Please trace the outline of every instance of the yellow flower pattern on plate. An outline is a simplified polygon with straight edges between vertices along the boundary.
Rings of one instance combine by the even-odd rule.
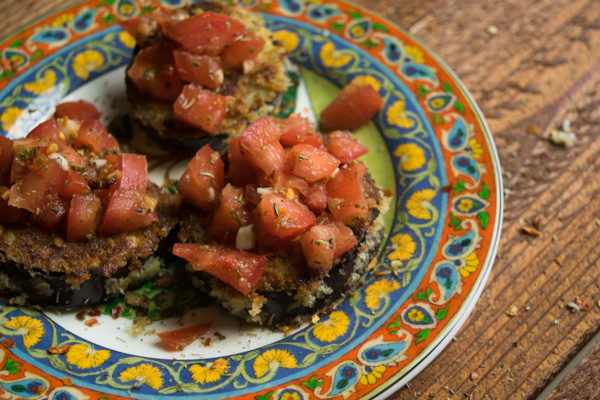
[[[400,158],[400,166],[402,170],[409,171],[413,171],[417,170],[422,167],[426,163],[425,153],[423,149],[417,145],[413,143],[407,143],[399,145],[395,150],[394,155]]]
[[[319,322],[314,328],[313,333],[316,338],[324,342],[332,342],[346,333],[350,322],[349,318],[343,311],[333,311],[327,320]]]
[[[372,310],[376,310],[380,307],[382,299],[384,299],[390,293],[400,288],[399,282],[386,279],[381,279],[370,285],[365,291],[365,302],[367,307]]]
[[[204,365],[200,365],[198,364],[192,365],[189,369],[192,375],[192,379],[200,384],[204,384],[217,382],[221,377],[229,371],[229,363],[226,359],[220,358],[213,362],[209,362]]]
[[[84,80],[88,79],[90,71],[99,70],[103,66],[104,62],[104,58],[101,53],[95,50],[87,50],[78,54],[74,57],[73,64],[73,68],[76,75],[80,78]]]
[[[18,335],[22,335],[23,342],[26,348],[33,346],[39,342],[45,333],[43,324],[40,320],[27,316],[18,316],[10,319],[4,326],[10,329],[16,330]]]
[[[413,63],[421,64],[425,62],[425,60],[424,53],[417,47],[409,45],[408,44],[405,48],[406,53]]]
[[[405,109],[405,101],[401,100],[397,100],[387,109],[386,114],[386,118],[388,123],[397,127],[407,129],[414,127],[415,122],[407,116]]]
[[[436,192],[432,189],[423,189],[412,194],[408,201],[406,203],[406,207],[410,215],[416,218],[426,220],[430,220],[432,217],[431,209],[434,207],[429,203],[435,196]]]
[[[334,45],[332,42],[328,42],[324,45],[323,45],[319,53],[321,60],[326,67],[337,68],[342,67],[352,61],[352,56],[348,54],[344,54],[336,50]]]
[[[280,30],[273,33],[273,38],[284,43],[285,48],[288,52],[292,51],[298,47],[299,43],[299,38],[297,34],[291,31],[287,30]]]
[[[7,131],[11,129],[15,122],[22,114],[23,110],[17,107],[8,107],[2,114],[0,117],[0,121],[4,130]]]
[[[163,385],[162,373],[158,368],[152,365],[148,364],[141,364],[133,367],[131,367],[125,370],[119,375],[119,379],[124,382],[129,382],[134,381],[147,384],[150,387],[156,390],[160,389]]]
[[[110,357],[110,351],[106,350],[96,350],[92,347],[84,344],[73,344],[66,353],[66,360],[67,362],[76,366],[81,369],[87,369],[100,366]]]
[[[472,251],[472,253],[468,255],[465,259],[465,265],[461,268],[459,270],[460,274],[464,277],[468,277],[472,273],[476,271],[479,264],[479,259],[476,253]]]
[[[119,33],[118,37],[121,42],[127,47],[131,48],[135,47],[136,42],[134,37],[130,34],[124,31]]]
[[[296,358],[288,350],[280,349],[270,349],[257,357],[253,365],[253,369],[256,376],[260,378],[269,372],[277,370],[279,367],[286,368],[295,368],[298,366]]]
[[[47,92],[54,88],[56,81],[56,72],[52,69],[45,71],[41,78],[33,82],[25,83],[24,85],[24,89],[35,94],[42,94]]]
[[[397,260],[404,261],[410,259],[414,254],[417,248],[416,244],[410,234],[402,233],[393,236],[390,240],[392,243],[392,247],[394,250],[387,256],[391,260]]]
[[[377,380],[382,378],[384,373],[386,369],[386,367],[382,365],[380,365],[375,367],[367,374],[361,376],[360,382],[364,385],[370,385],[375,384]]]
[[[379,91],[381,87],[381,83],[374,77],[370,75],[363,75],[355,77],[352,81],[352,82],[356,82],[361,84],[364,85],[368,85],[372,86],[375,91]]]

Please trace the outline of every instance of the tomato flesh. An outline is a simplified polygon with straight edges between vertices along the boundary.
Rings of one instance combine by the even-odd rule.
[[[118,189],[133,190],[145,194],[147,189],[148,179],[148,171],[146,157],[142,155],[124,153],[119,158],[118,164],[117,168],[121,171],[121,177],[117,186]]]
[[[219,192],[224,187],[224,164],[218,153],[213,150],[207,145],[200,149],[189,163],[179,183],[179,189],[180,193],[184,199],[201,209],[207,212],[213,210],[218,199]]]
[[[267,175],[283,169],[286,163],[286,158],[284,149],[279,140],[281,135],[281,131],[277,125],[268,117],[262,117],[248,126],[242,133],[239,140],[241,151],[243,155],[253,167],[264,172]]]
[[[173,254],[187,260],[195,270],[205,271],[223,282],[228,284],[242,293],[246,295],[251,292],[254,286],[258,283],[267,263],[266,257],[251,253],[229,249],[224,247],[195,244],[175,244],[173,247]]]
[[[280,141],[284,146],[289,147],[299,144],[304,143],[312,145],[319,148],[323,143],[320,135],[315,131],[315,127],[307,120],[309,119],[303,117],[298,114],[292,114],[286,119],[272,118],[282,131]]]
[[[358,242],[352,230],[342,222],[336,219],[334,222],[335,231],[334,235],[335,241],[335,248],[334,257],[336,258],[341,256],[356,246]]]
[[[234,186],[243,187],[249,184],[256,182],[255,175],[252,166],[246,158],[242,154],[239,141],[239,137],[231,137],[229,141],[228,159],[229,163],[228,175],[231,182]]]
[[[346,168],[341,168],[335,176],[327,184],[328,204],[328,208],[335,218],[347,225],[351,225],[352,221],[356,218],[363,216],[368,210],[367,203],[362,186],[363,172],[359,164],[352,164]]]
[[[201,129],[211,134],[215,134],[219,133],[221,124],[227,113],[229,105],[231,101],[229,97],[219,95],[211,91],[194,84],[186,84],[173,105],[175,118],[185,123]]]
[[[8,186],[10,183],[10,176],[12,161],[13,141],[1,135],[0,136],[0,186]]]
[[[165,36],[177,42],[185,49],[198,54],[219,55],[225,47],[230,45],[242,36],[245,30],[245,26],[237,20],[222,14],[207,11],[197,15],[187,18],[182,21],[167,27],[164,31]]]
[[[349,163],[361,156],[368,153],[369,149],[361,144],[350,132],[344,131],[336,131],[331,134],[330,140],[327,146],[328,151],[341,161],[343,163]]]
[[[221,65],[216,58],[206,55],[200,55],[182,51],[174,51],[174,57],[178,72],[180,76],[184,81],[193,83],[213,89],[218,88],[223,83],[224,75]]]
[[[383,100],[374,88],[368,84],[364,85],[356,82],[352,82],[346,85],[333,101],[321,112],[320,116],[322,127],[326,130],[330,131],[339,130],[351,130],[357,128],[367,122],[377,114],[383,107]]]
[[[231,71],[244,71],[244,62],[254,60],[263,48],[265,44],[265,40],[257,34],[253,33],[246,36],[246,37],[234,42],[229,46],[225,48],[221,54],[221,61],[224,68]]]
[[[31,221],[45,230],[51,232],[55,232],[61,229],[63,221],[68,215],[69,207],[69,200],[56,196],[48,196],[42,206],[37,209],[35,213],[31,214],[30,221]]]
[[[71,119],[79,120],[81,121],[87,119],[99,119],[101,116],[101,114],[94,105],[88,102],[80,100],[81,101],[75,101],[63,102],[55,106],[54,118],[62,118],[67,117]]]
[[[327,207],[327,198],[326,183],[323,181],[317,181],[310,185],[308,191],[302,198],[302,202],[308,206],[310,210],[317,215],[323,212]]]
[[[212,322],[203,322],[205,323],[196,324],[191,326],[173,330],[157,333],[157,335],[169,350],[178,351],[182,350],[199,339],[203,335],[209,331],[213,324]]]
[[[0,222],[13,223],[19,223],[27,221],[29,214],[27,210],[14,207],[9,205],[8,202],[7,196],[10,196],[10,189],[6,186],[0,186]]]
[[[284,241],[282,242],[288,242],[301,234],[312,226],[316,219],[315,215],[303,204],[295,200],[291,200],[280,194],[267,194],[262,197],[255,210],[253,215],[254,219],[254,223],[258,233],[257,236],[260,242],[262,233],[266,234],[265,237],[271,235]],[[262,244],[270,244],[264,242]]]
[[[54,143],[56,146],[53,151],[62,151],[66,143],[64,135],[57,122],[53,117],[41,123],[34,128],[27,136],[28,139],[37,139],[42,140],[48,145]]]
[[[72,199],[67,219],[67,241],[72,242],[82,242],[87,241],[90,236],[95,234],[99,225],[101,203],[100,199],[92,194],[88,195],[74,195]]]
[[[84,120],[78,130],[77,137],[73,142],[73,146],[77,148],[81,148],[85,147],[96,153],[100,153],[102,149],[100,144],[99,137],[103,136],[108,134],[106,129],[100,121],[96,119],[97,120]]]
[[[157,217],[155,211],[144,206],[144,196],[138,192],[132,190],[116,189],[112,194],[107,204],[105,213],[100,226],[99,231],[99,235],[110,235],[115,233],[132,231],[148,227]]]
[[[227,184],[223,189],[221,193],[219,206],[213,217],[210,228],[210,232],[214,235],[227,240],[235,240],[238,231],[240,227],[247,225],[251,222],[251,211],[247,206],[244,200],[244,189],[232,186],[231,184]]]
[[[340,164],[340,160],[335,157],[326,151],[320,149],[308,144],[298,144],[293,147],[290,156],[290,171],[295,175],[306,180],[307,182],[311,183],[330,176]]]
[[[173,55],[173,48],[168,46],[154,45],[143,48],[136,56],[134,62],[127,72],[127,75],[141,92],[147,93],[156,98],[168,101],[173,101],[178,97],[184,84],[177,71]]]
[[[300,237],[300,241],[303,253],[308,266],[312,268],[328,268],[333,264],[335,249],[335,228],[331,225],[313,225],[309,230],[303,233]]]

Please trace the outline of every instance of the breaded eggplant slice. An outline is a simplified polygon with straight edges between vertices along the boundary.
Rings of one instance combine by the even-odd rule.
[[[60,235],[49,233],[28,224],[10,225],[0,225],[0,294],[12,297],[11,302],[21,305],[67,308],[98,303],[122,293],[128,288],[140,284],[157,275],[161,270],[160,252],[171,246],[174,235],[168,236],[178,222],[177,214],[180,202],[179,198],[168,194],[154,184],[149,183],[147,193],[158,200],[156,209],[158,218],[150,226],[140,230],[96,237],[85,243],[65,242]]]
[[[229,110],[221,125],[220,134],[216,136],[174,119],[173,102],[163,101],[140,92],[131,79],[126,76],[127,93],[134,118],[150,133],[155,134],[169,144],[182,144],[187,147],[198,148],[208,143],[214,148],[224,148],[228,136],[239,135],[248,124],[267,114],[271,115],[277,112],[279,100],[290,84],[287,74],[287,54],[282,43],[273,40],[271,32],[265,28],[261,15],[236,7],[211,1],[202,1],[176,11],[183,16],[195,15],[199,10],[218,12],[229,16],[243,23],[249,31],[259,34],[265,41],[265,45],[256,59],[246,65],[244,73],[225,73],[223,85],[213,91],[219,95],[232,96],[236,101]],[[168,38],[164,37],[158,24],[149,24],[147,38],[134,49],[133,57],[128,69],[132,66],[136,55],[142,48],[150,45],[172,43]]]
[[[228,285],[202,271],[194,271],[188,264],[188,269],[196,286],[214,298],[229,313],[247,322],[273,326],[290,324],[295,321],[329,310],[343,300],[345,296],[359,285],[370,263],[375,256],[384,233],[383,217],[389,205],[389,200],[377,186],[368,173],[362,184],[369,203],[369,210],[364,218],[355,220],[351,227],[358,241],[357,245],[335,261],[333,266],[328,269],[314,269],[306,265],[300,246],[282,251],[263,254],[268,260],[265,270],[254,290],[246,296]],[[207,243],[211,240],[208,231],[209,220],[196,212],[189,212],[182,219],[178,236],[180,241],[196,243]]]

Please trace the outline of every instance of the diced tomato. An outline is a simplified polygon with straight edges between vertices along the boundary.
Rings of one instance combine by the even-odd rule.
[[[55,162],[46,158],[39,158],[40,164],[35,166],[35,173],[31,171],[12,185],[11,190],[9,204],[14,207],[25,209],[35,214],[48,200],[58,196],[58,192],[64,177],[61,172],[62,168]]]
[[[151,225],[153,221],[157,218],[154,208],[156,205],[156,200],[132,190],[117,189],[113,192],[108,201],[105,213],[99,231],[99,235],[110,235],[115,233],[131,231],[141,229]]]
[[[223,50],[221,54],[221,61],[224,69],[231,71],[244,71],[244,62],[254,60],[258,55],[265,45],[265,41],[262,37],[255,33],[252,33],[241,39],[234,42]]]
[[[179,182],[179,189],[180,193],[185,200],[205,211],[212,211],[218,199],[218,195],[224,185],[224,165],[218,153],[213,150],[206,144],[196,154],[188,164],[187,168]]]
[[[41,123],[34,128],[27,136],[28,139],[39,139],[45,141],[49,145],[53,143],[57,145],[53,148],[49,148],[54,152],[63,150],[66,143],[64,134],[63,134],[61,129],[57,122],[53,117]]]
[[[245,26],[237,20],[222,14],[208,11],[188,18],[171,26],[166,27],[163,33],[167,37],[177,42],[185,49],[198,54],[218,55],[222,52],[223,48],[230,45],[242,36],[245,30]]]
[[[256,182],[255,174],[251,164],[249,162],[243,155],[241,152],[239,141],[239,137],[230,137],[229,142],[228,157],[229,165],[228,172],[229,178],[233,185],[242,187]]]
[[[97,230],[101,215],[101,200],[92,194],[87,195],[74,195],[71,201],[70,207],[67,219],[67,241],[72,242],[83,242],[88,240],[91,235],[95,235]]]
[[[118,155],[121,154],[121,151],[119,143],[113,135],[109,133],[98,136],[98,142],[100,146],[102,155],[107,151],[114,153]]]
[[[316,147],[320,147],[323,143],[320,135],[315,131],[315,127],[305,118],[297,114],[292,114],[286,119],[272,118],[282,131],[280,141],[284,146],[289,147],[302,143],[310,144]]]
[[[99,119],[101,116],[101,114],[94,105],[88,102],[80,100],[81,101],[74,101],[64,102],[57,105],[55,109],[54,118],[60,118],[67,117],[70,119],[80,120],[81,121],[87,119]]]
[[[191,264],[194,269],[205,271],[213,276],[235,288],[242,293],[246,295],[251,292],[254,286],[258,283],[267,263],[266,257],[251,253],[226,248],[218,246],[212,246],[197,244],[175,244],[173,247],[173,254],[187,260]]]
[[[77,134],[81,125],[81,121],[79,120],[71,119],[67,117],[59,118],[56,119],[65,137],[67,144],[72,144],[77,138]]]
[[[279,140],[281,135],[281,131],[277,125],[268,117],[263,117],[248,126],[240,136],[240,146],[242,154],[250,163],[253,167],[262,171],[267,175],[283,169],[286,163],[286,159],[285,152]]]
[[[13,141],[12,162],[10,176],[10,184],[14,183],[18,180],[24,178],[31,171],[34,161],[40,155],[44,155],[48,147],[48,143],[41,139],[24,138],[22,139],[17,139]]]
[[[128,33],[135,38],[136,41],[143,38],[141,34],[141,26],[148,21],[148,17],[140,17],[132,18],[125,20],[119,21],[119,25]]]
[[[0,186],[8,186],[10,183],[10,177],[12,162],[13,141],[1,135],[0,136]]]
[[[327,198],[326,183],[323,181],[318,181],[311,184],[307,193],[301,198],[303,203],[308,206],[311,211],[317,215],[323,212],[327,207]]]
[[[335,157],[326,151],[320,149],[308,144],[299,144],[292,147],[289,164],[291,173],[311,183],[330,176],[340,164],[340,160]]]
[[[69,166],[75,165],[78,166],[82,166],[84,165],[84,161],[80,154],[75,151],[71,146],[67,145],[61,153],[62,156],[66,159]]]
[[[178,329],[157,333],[157,335],[169,350],[180,351],[196,341],[203,335],[209,331],[213,324],[212,322],[206,322]]]
[[[102,149],[100,144],[99,137],[108,135],[107,130],[100,121],[96,119],[97,120],[84,120],[78,130],[77,137],[73,142],[73,147],[77,148],[81,148],[85,147],[96,153],[100,153]]]
[[[361,84],[356,82],[352,82],[346,85],[333,101],[320,114],[321,123],[324,129],[329,131],[340,130],[351,130],[357,128],[370,120],[378,112],[383,108],[383,101],[381,97],[373,87],[367,84]]]
[[[328,205],[329,211],[333,214],[335,218],[341,221],[346,225],[350,225],[355,218],[363,216],[368,210],[367,203],[363,189],[362,181],[364,173],[359,164],[350,164],[347,168],[340,168],[339,172],[327,183]]]
[[[41,228],[50,232],[55,232],[61,229],[64,220],[68,214],[70,204],[68,200],[58,196],[52,196],[45,199],[44,204],[39,207],[30,217],[30,221],[41,227]]]
[[[69,199],[75,195],[80,195],[90,190],[89,186],[87,182],[83,176],[75,171],[70,170],[68,171],[62,171],[64,172],[63,176],[65,177],[64,182],[59,189],[59,195]]]
[[[310,188],[308,183],[304,180],[294,175],[280,171],[276,171],[273,177],[273,188],[278,192],[284,194],[291,199],[289,195],[287,195],[286,190],[290,189],[294,190],[294,196],[304,195],[308,195]]]
[[[271,244],[263,239],[271,235],[276,238],[283,239],[284,243],[290,241],[304,232],[315,222],[316,218],[314,214],[303,204],[297,201],[288,199],[282,195],[278,194],[267,194],[262,197],[253,214],[254,219],[254,223],[258,233],[257,237],[260,243],[265,244]]]
[[[218,95],[212,91],[204,89],[196,84],[186,84],[173,105],[175,118],[185,123],[201,129],[211,134],[215,134],[219,133],[221,124],[227,113],[231,101],[231,97]]]
[[[238,231],[241,226],[248,225],[251,221],[251,211],[244,199],[244,189],[232,186],[231,184],[227,184],[223,189],[221,193],[219,206],[213,217],[210,228],[210,232],[214,235],[227,240],[235,240]]]
[[[335,248],[335,228],[331,225],[313,225],[309,230],[303,233],[300,237],[300,241],[303,253],[308,266],[312,268],[328,268],[333,264]]]
[[[358,242],[353,232],[349,227],[345,225],[339,220],[334,220],[335,234],[335,249],[334,256],[335,258],[339,257],[354,247]]]
[[[83,176],[77,172],[69,168],[68,161],[56,153],[56,159],[52,154],[49,157],[41,156],[36,159],[32,169],[33,173],[41,177],[45,180],[43,186],[51,189],[59,195],[66,198],[70,198],[75,194],[81,194],[89,190],[89,185]],[[29,175],[26,179],[30,179]]]
[[[131,79],[139,90],[156,98],[168,101],[173,101],[178,97],[183,87],[184,83],[177,72],[173,55],[173,48],[169,46],[153,45],[143,48],[136,56],[133,64],[127,72],[127,76]]]
[[[182,51],[174,51],[174,57],[178,72],[180,76],[184,81],[193,83],[213,89],[218,88],[223,83],[224,75],[221,65],[217,58],[206,55],[200,55]]]
[[[10,189],[5,186],[0,186],[0,222],[14,223],[18,223],[25,222],[29,216],[29,212],[27,210],[14,207],[9,205],[8,201],[10,194]]]
[[[118,189],[133,190],[145,194],[147,189],[148,179],[148,171],[146,157],[143,155],[124,153],[119,158],[117,167],[121,172],[121,177],[117,186]]]
[[[369,149],[361,144],[350,132],[344,131],[336,131],[331,134],[329,143],[326,145],[329,152],[339,159],[343,163],[349,163],[361,156],[368,153]]]
[[[258,186],[255,184],[249,184],[245,186],[244,195],[246,201],[251,204],[255,206],[261,201],[261,195],[258,191]]]

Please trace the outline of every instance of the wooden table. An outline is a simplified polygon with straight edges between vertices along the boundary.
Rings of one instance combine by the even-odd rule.
[[[506,192],[505,216],[500,252],[485,290],[468,321],[439,357],[408,385],[394,395],[393,399],[424,398],[453,398],[534,399],[600,329],[600,251],[597,245],[600,241],[600,166],[600,8],[597,0],[431,0],[426,2],[411,0],[357,0],[366,8],[371,9],[413,34],[445,60],[471,91],[487,119],[500,154]],[[600,348],[596,347],[590,356],[575,367],[551,394],[552,399],[597,399],[600,385]],[[70,3],[63,0],[2,0],[0,34],[4,35],[47,12]],[[565,148],[551,143],[549,136],[552,129],[560,127],[568,119],[577,137],[573,147]],[[591,304],[590,310],[572,313],[568,306],[578,296]],[[522,227],[539,224],[540,237],[524,233]],[[507,311],[516,306],[516,315],[510,317]]]

